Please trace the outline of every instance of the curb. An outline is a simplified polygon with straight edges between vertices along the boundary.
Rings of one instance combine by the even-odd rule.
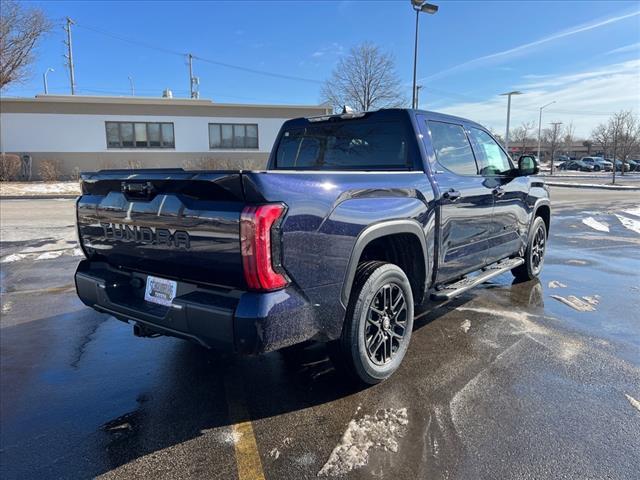
[[[626,191],[640,191],[640,186],[636,187],[636,186],[599,185],[585,184],[568,183],[558,182],[551,182],[545,181],[544,183],[549,186],[562,187],[574,188],[585,189],[601,189],[605,190]]]
[[[81,194],[68,195],[70,194],[62,194],[58,195],[1,195],[0,200],[35,200],[68,199],[74,199],[78,198]]]

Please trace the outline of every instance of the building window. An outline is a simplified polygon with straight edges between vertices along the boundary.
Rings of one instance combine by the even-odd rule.
[[[142,122],[106,122],[106,127],[107,147],[110,148],[175,148],[174,131],[174,127],[173,123]]]
[[[210,149],[258,149],[258,124],[223,124],[213,123],[209,125],[209,139]]]

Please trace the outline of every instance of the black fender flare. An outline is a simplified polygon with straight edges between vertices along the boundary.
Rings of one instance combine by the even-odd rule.
[[[550,218],[551,216],[551,201],[547,198],[540,198],[536,200],[532,209],[531,218],[529,224],[529,234],[531,234],[531,230],[534,220],[537,215],[538,210],[543,206],[548,207],[550,212]],[[549,224],[547,227],[547,235],[549,234],[550,226]],[[530,238],[528,234],[527,239]]]
[[[390,235],[405,233],[415,235],[420,243],[423,254],[425,273],[425,282],[430,273],[427,251],[427,245],[423,228],[418,221],[407,219],[385,221],[368,226],[357,237],[349,260],[344,279],[341,295],[341,302],[343,307],[347,307],[352,286],[355,276],[358,264],[363,251],[370,242],[378,238]]]

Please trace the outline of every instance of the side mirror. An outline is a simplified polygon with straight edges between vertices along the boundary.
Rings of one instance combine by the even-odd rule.
[[[518,176],[525,176],[534,175],[539,173],[539,168],[535,158],[529,155],[521,155],[518,161]]]

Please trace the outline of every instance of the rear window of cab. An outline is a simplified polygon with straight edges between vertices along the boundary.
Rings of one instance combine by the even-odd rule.
[[[407,129],[402,122],[390,121],[349,120],[344,122],[324,122],[319,124],[283,130],[276,150],[275,169],[378,170],[408,170],[414,166],[409,154]]]

